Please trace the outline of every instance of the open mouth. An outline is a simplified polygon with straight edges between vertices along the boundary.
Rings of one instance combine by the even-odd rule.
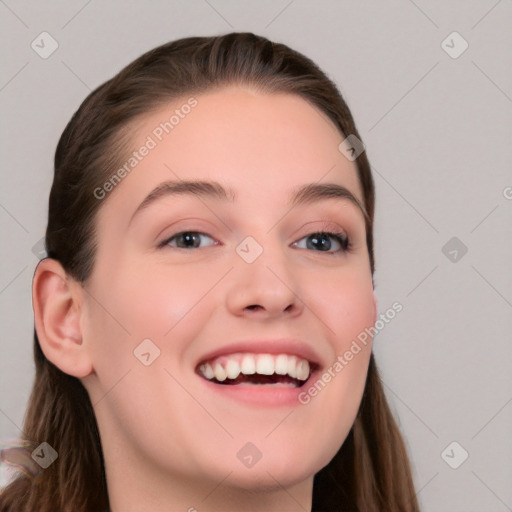
[[[269,386],[298,388],[304,385],[318,366],[307,360],[294,355],[280,354],[234,353],[236,354],[225,355],[203,362],[197,367],[196,372],[202,377],[215,384],[233,386],[239,385],[251,386],[264,385]]]

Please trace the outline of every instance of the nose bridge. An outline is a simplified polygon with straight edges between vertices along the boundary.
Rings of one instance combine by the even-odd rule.
[[[237,246],[236,251],[238,255],[244,264],[240,265],[244,274],[247,273],[250,278],[253,274],[260,279],[280,282],[275,275],[275,273],[285,279],[290,267],[290,262],[287,258],[286,251],[287,249],[277,235],[277,231],[273,230],[268,233],[262,231],[258,232],[255,236],[249,235]]]
[[[292,309],[296,310],[300,303],[297,299],[296,292],[298,276],[293,274],[287,254],[287,249],[279,239],[276,230],[265,231],[260,229],[245,237],[236,248],[235,267],[232,278],[232,284],[227,297],[229,307],[233,313],[240,313],[248,309],[253,310],[256,306],[268,314],[276,315]]]

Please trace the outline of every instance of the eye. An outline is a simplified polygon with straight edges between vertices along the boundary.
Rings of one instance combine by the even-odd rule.
[[[201,241],[201,237],[204,237],[213,240],[209,235],[195,231],[185,231],[176,234],[165,240],[159,244],[159,247],[169,246],[174,247],[185,249],[194,249],[199,247]],[[208,245],[215,245],[215,241],[214,243]]]
[[[312,249],[317,250],[320,252],[335,253],[346,252],[350,246],[349,238],[342,232],[331,232],[322,231],[313,233],[292,244],[300,248]],[[304,244],[300,245],[302,240],[306,240],[305,247]],[[333,239],[335,243],[331,243]]]
[[[324,252],[329,254],[346,252],[350,247],[350,242],[347,236],[342,231],[317,231],[304,237],[293,245],[299,248],[312,249],[318,252]],[[161,248],[169,246],[181,249],[194,249],[201,248],[201,238],[209,239],[212,243],[205,245],[217,245],[213,238],[206,234],[196,231],[184,231],[175,234],[161,242],[158,246]]]

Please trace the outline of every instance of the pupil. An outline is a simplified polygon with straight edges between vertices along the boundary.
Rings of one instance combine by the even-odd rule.
[[[307,243],[310,247],[308,248],[322,248],[322,250],[324,250],[328,251],[331,247],[331,243],[328,237],[321,233],[318,233],[311,235],[311,244]]]
[[[193,241],[197,242],[197,237],[195,234],[191,233],[185,233],[182,235],[182,239],[186,242],[185,243],[184,245],[187,247],[197,247],[198,244]],[[188,243],[191,242],[192,242],[192,244]]]

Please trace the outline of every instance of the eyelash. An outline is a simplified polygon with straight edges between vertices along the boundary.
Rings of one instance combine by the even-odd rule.
[[[350,238],[342,231],[336,230],[330,230],[325,226],[320,229],[303,236],[299,241],[314,235],[318,235],[325,236],[336,239],[336,241],[340,244],[341,248],[334,251],[313,251],[318,252],[325,254],[332,255],[342,254],[351,251],[352,247]],[[162,249],[166,247],[171,247],[175,249],[188,250],[201,248],[185,248],[170,246],[170,242],[174,239],[186,234],[196,234],[206,236],[213,240],[213,237],[200,231],[189,230],[187,231],[180,231],[167,238],[158,244],[158,248]],[[294,242],[295,245],[298,242]]]

